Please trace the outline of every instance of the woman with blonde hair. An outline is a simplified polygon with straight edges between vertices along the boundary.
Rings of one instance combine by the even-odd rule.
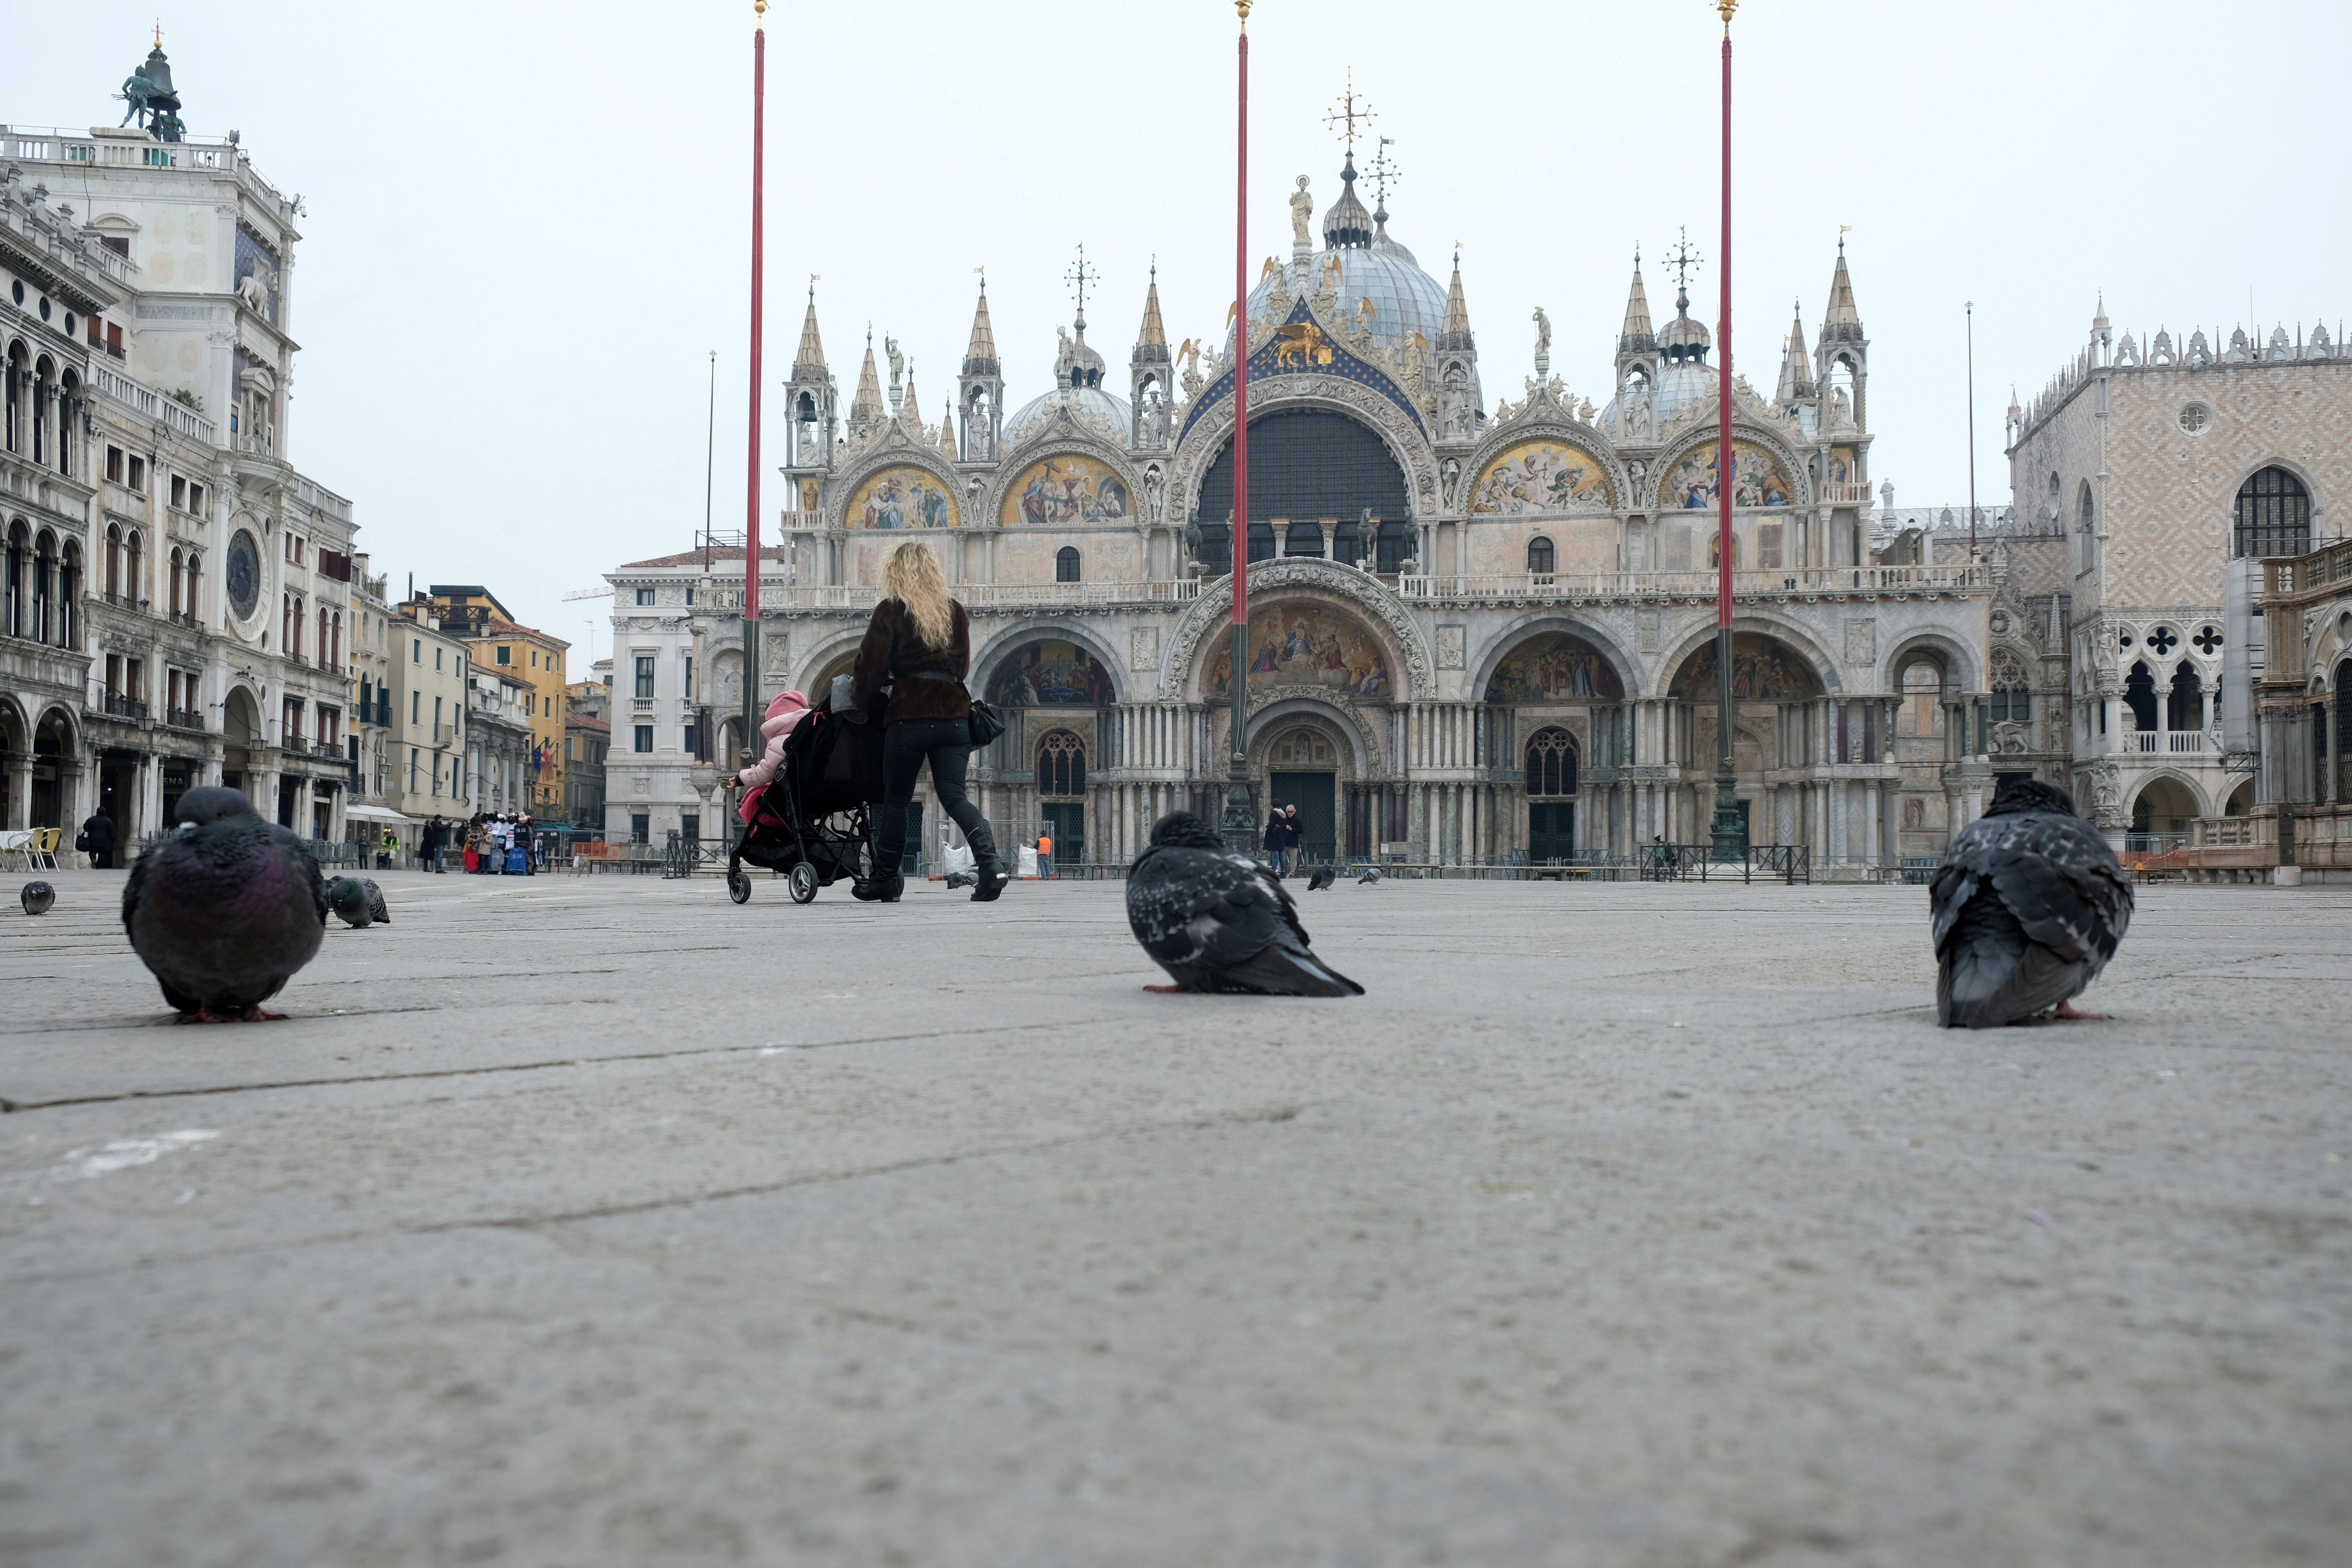
[[[854,897],[869,901],[896,902],[902,895],[907,814],[917,778],[927,760],[940,806],[957,823],[974,853],[978,880],[973,901],[994,901],[1012,879],[986,822],[963,788],[971,745],[968,722],[971,700],[963,682],[970,665],[969,621],[964,606],[950,597],[935,554],[919,542],[899,543],[886,559],[882,574],[886,595],[874,611],[854,666],[853,701],[867,711],[887,685],[891,690],[884,719],[884,800],[874,816],[874,877],[853,885]]]

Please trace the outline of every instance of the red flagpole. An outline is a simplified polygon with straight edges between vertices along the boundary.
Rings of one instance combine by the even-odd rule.
[[[1721,52],[1721,197],[1720,288],[1717,345],[1718,359],[1718,537],[1717,665],[1717,723],[1715,805],[1710,833],[1712,858],[1745,861],[1747,847],[1739,817],[1735,769],[1734,647],[1732,591],[1734,555],[1733,510],[1736,488],[1732,432],[1733,401],[1731,328],[1732,254],[1731,120],[1732,50],[1728,29],[1738,0],[1717,0],[1725,28]]]
[[[1247,275],[1247,111],[1248,42],[1246,24],[1254,0],[1234,0],[1239,17],[1236,217],[1236,288],[1233,324],[1234,379],[1234,488],[1231,534],[1232,563],[1231,697],[1228,783],[1221,831],[1232,849],[1246,853],[1256,824],[1248,789],[1246,748],[1248,644],[1247,566],[1248,563],[1247,437],[1248,279]]]
[[[763,311],[764,16],[767,0],[754,0],[755,13],[761,18],[755,27],[749,409],[749,435],[747,477],[746,575],[743,613],[747,626],[747,649],[751,647],[759,622],[760,536]],[[746,663],[747,692],[757,688],[757,667]]]

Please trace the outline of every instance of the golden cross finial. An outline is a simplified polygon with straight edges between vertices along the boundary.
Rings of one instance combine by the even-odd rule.
[[[162,43],[162,31],[160,26],[160,18],[158,18],[154,27],[154,47],[160,50]]]
[[[1352,89],[1352,67],[1348,68],[1346,90],[1338,109],[1325,116],[1327,123],[1338,125],[1351,152],[1359,121],[1368,124],[1377,117],[1367,100],[1360,100]]]

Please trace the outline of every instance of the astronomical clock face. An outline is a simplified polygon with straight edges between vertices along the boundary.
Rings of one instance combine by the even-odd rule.
[[[233,533],[227,548],[224,580],[230,605],[239,619],[249,619],[257,608],[261,589],[261,563],[257,545],[249,531],[241,529]]]

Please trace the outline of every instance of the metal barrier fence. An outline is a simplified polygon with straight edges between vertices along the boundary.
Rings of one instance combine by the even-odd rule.
[[[1759,875],[1768,879],[1779,879],[1790,885],[1812,881],[1809,847],[1750,845],[1739,858],[1719,857],[1711,843],[1681,845],[1654,844],[1646,857],[1645,878],[1654,880],[1727,880],[1736,877],[1744,883],[1752,883]]]

